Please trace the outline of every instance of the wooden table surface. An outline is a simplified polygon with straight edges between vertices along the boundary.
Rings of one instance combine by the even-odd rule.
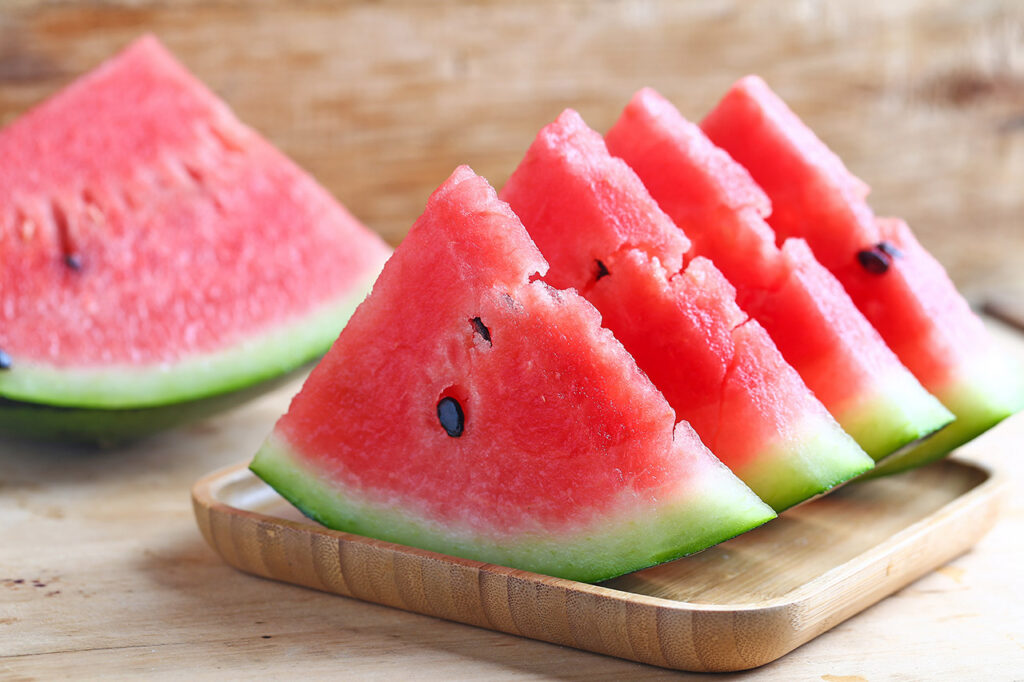
[[[296,385],[287,386],[239,410],[122,449],[94,452],[0,441],[0,680],[113,677],[210,679],[340,676],[376,679],[648,679],[674,674],[664,670],[440,620],[253,577],[228,568],[200,538],[188,499],[191,484],[206,472],[250,458],[287,403]],[[738,677],[771,680],[1020,680],[1024,672],[1024,497],[1011,495],[1000,521],[975,549],[774,663]],[[1019,456],[1024,434],[1024,415],[1018,415],[963,450],[1024,485],[1024,458]],[[1024,360],[1024,336],[1001,334]]]
[[[397,244],[430,192],[459,163],[469,163],[500,186],[539,128],[571,105],[600,130],[610,125],[632,91],[646,84],[658,87],[690,117],[699,118],[736,77],[755,70],[766,77],[870,185],[879,211],[903,215],[971,295],[1024,290],[1024,5],[1014,0],[866,0],[861,2],[612,0],[441,1],[137,0],[1,0],[0,5],[0,125],[145,31],[154,32],[253,125],[317,176],[360,218]],[[122,449],[97,453],[0,441],[0,679],[113,678],[271,678],[622,679],[668,677],[665,671],[253,578],[230,570],[204,545],[193,520],[187,491],[198,476],[250,457],[286,405],[294,384],[231,413]],[[1001,523],[972,551],[748,678],[777,680],[1021,680],[1024,676],[1024,502],[1011,497]],[[1024,417],[1015,418],[974,443],[966,451],[1024,484]],[[1024,356],[1024,341],[1013,337],[1012,345]]]
[[[538,130],[566,107],[574,107],[599,131],[611,126],[634,91],[648,85],[658,89],[694,121],[702,117],[738,77],[756,71],[873,187],[872,200],[879,213],[903,216],[961,286],[971,291],[1024,283],[1024,4],[1016,0],[694,0],[516,0],[344,0],[0,0],[0,125],[146,31],[155,34],[249,123],[315,175],[357,216],[396,245],[433,191],[458,164],[467,163],[498,187],[505,182]]]

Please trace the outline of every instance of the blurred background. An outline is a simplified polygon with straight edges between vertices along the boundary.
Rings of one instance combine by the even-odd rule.
[[[532,0],[500,1],[329,0],[0,0],[0,123],[5,123],[146,31],[154,33],[245,120],[316,176],[358,217],[397,245],[431,192],[459,163],[468,163],[500,188],[539,129],[566,107],[576,108],[597,130],[607,130],[634,90],[648,84],[660,90],[690,118],[699,121],[738,76],[759,72],[871,188],[877,213],[904,216],[971,299],[1024,291],[1024,2],[1013,0],[940,1],[908,0],[813,1]]]

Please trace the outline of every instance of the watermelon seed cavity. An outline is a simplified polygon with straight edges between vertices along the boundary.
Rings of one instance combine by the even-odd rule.
[[[4,351],[0,348],[0,370],[9,370],[12,365],[12,360],[10,356]]]
[[[455,398],[449,397],[445,397],[440,400],[437,406],[437,414],[440,423],[450,437],[460,437],[464,429],[464,414],[461,406]]]
[[[481,337],[491,345],[493,345],[488,327],[484,325],[480,317],[478,316],[470,319],[476,333],[479,333]]]
[[[81,270],[82,266],[81,258],[76,252],[72,235],[71,228],[64,210],[57,201],[51,201],[51,211],[53,223],[56,229],[60,244],[64,264],[69,268],[77,272]]]
[[[888,270],[891,263],[890,256],[877,246],[857,252],[857,259],[861,266],[868,272],[874,274],[884,274]]]
[[[610,274],[610,272],[602,261],[598,259],[594,259],[597,265],[597,273],[594,281],[600,280],[601,278]]]

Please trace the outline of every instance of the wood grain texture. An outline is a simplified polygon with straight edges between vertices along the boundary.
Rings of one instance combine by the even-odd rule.
[[[606,130],[636,88],[656,86],[690,118],[700,118],[735,79],[749,72],[761,73],[874,190],[874,204],[881,213],[904,216],[968,293],[1024,283],[1024,32],[1024,5],[1014,0],[866,2],[746,0],[630,0],[416,1],[161,0],[6,0],[0,7],[0,122],[9,120],[143,32],[154,32],[245,119],[305,166],[371,227],[396,244],[422,209],[426,197],[459,163],[468,163],[498,186],[508,177],[538,129],[566,107],[576,107],[595,128]]]
[[[769,524],[701,553],[594,586],[456,558],[326,529],[306,519],[241,464],[203,477],[193,488],[193,505],[199,527],[208,543],[232,566],[257,575],[450,620],[668,668],[702,672],[738,671],[763,666],[969,549],[994,523],[1004,485],[982,469],[953,460],[900,476],[850,486],[788,512]]]

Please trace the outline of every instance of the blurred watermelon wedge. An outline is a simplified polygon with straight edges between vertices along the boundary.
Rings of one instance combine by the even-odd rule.
[[[0,432],[85,441],[112,441],[146,434],[246,399],[324,352],[370,287],[391,249],[360,224],[308,175],[233,116],[229,109],[170,56],[153,37],[145,37],[0,131],[0,310]]]

